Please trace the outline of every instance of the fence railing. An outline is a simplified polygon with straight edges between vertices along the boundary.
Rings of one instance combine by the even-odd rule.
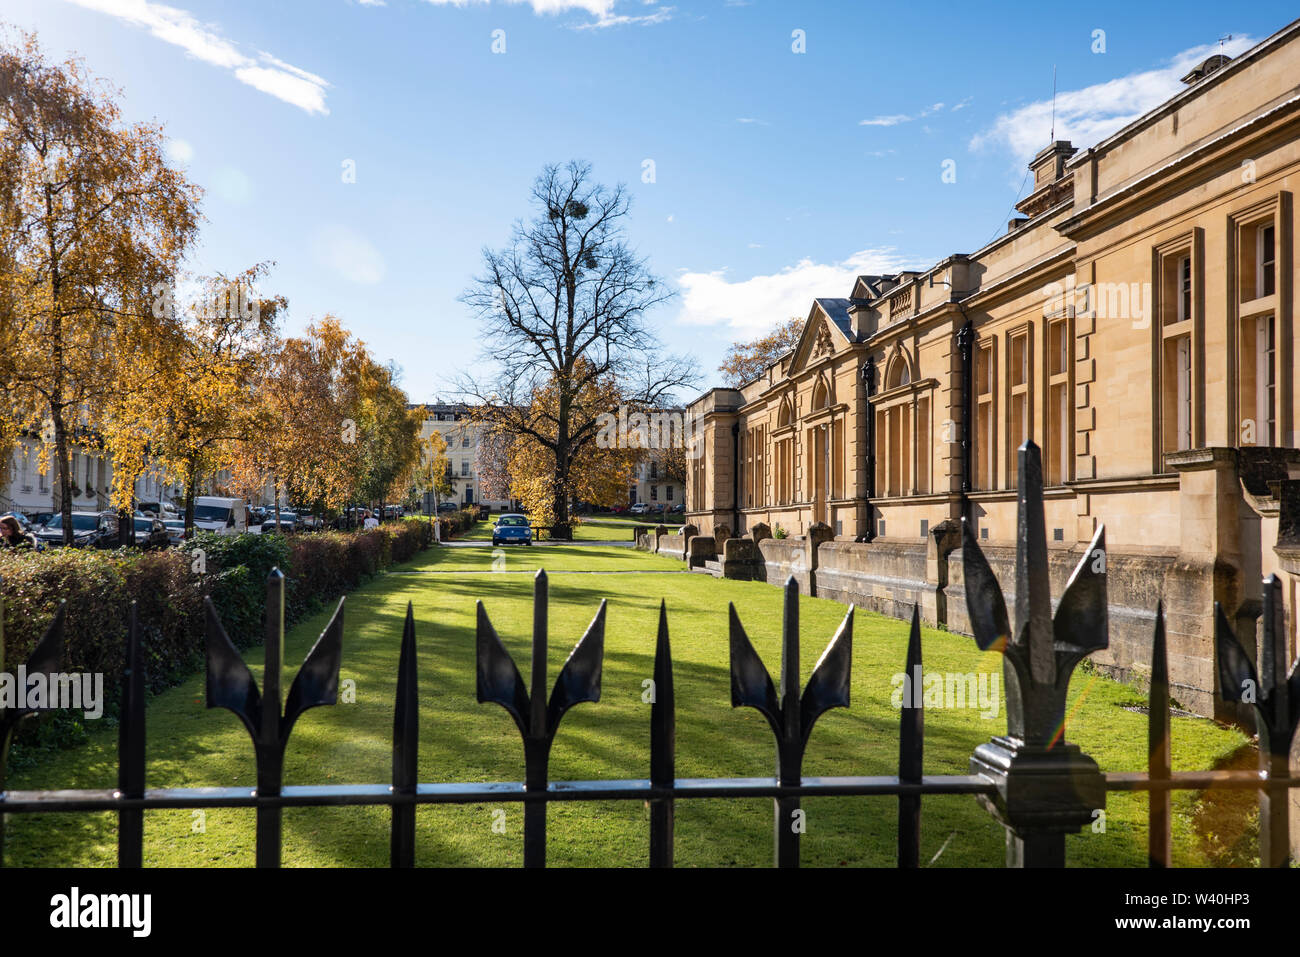
[[[522,734],[525,781],[420,783],[418,776],[419,710],[414,616],[409,603],[403,631],[395,694],[392,769],[389,783],[283,786],[283,758],[295,721],[308,708],[336,703],[343,636],[343,600],[296,675],[282,704],[284,578],[277,569],[267,581],[264,687],[259,687],[207,602],[207,706],[232,710],[250,733],[256,758],[257,787],[146,789],[144,691],[139,630],[132,608],[123,677],[117,789],[4,791],[4,765],[12,733],[33,709],[0,710],[0,857],[3,861],[3,814],[117,811],[119,866],[142,866],[144,810],[159,808],[255,807],[257,866],[278,867],[282,851],[281,812],[284,807],[377,805],[391,807],[390,861],[395,868],[415,865],[415,809],[421,805],[518,801],[524,803],[524,866],[545,866],[547,809],[550,802],[627,800],[649,802],[649,865],[673,866],[675,802],[682,800],[772,798],[774,810],[774,861],[783,868],[799,865],[801,828],[794,826],[803,798],[827,796],[893,797],[898,801],[898,866],[918,868],[924,796],[971,794],[1006,828],[1008,866],[1059,867],[1065,864],[1065,836],[1089,824],[1111,791],[1149,791],[1149,864],[1170,866],[1170,793],[1212,787],[1257,790],[1261,812],[1260,865],[1280,868],[1289,862],[1288,795],[1300,780],[1289,775],[1287,758],[1300,714],[1300,668],[1287,669],[1281,582],[1265,580],[1260,668],[1240,645],[1221,609],[1217,611],[1215,642],[1222,693],[1229,700],[1253,703],[1260,737],[1260,769],[1171,772],[1168,674],[1163,612],[1158,607],[1152,645],[1147,770],[1107,773],[1065,737],[1068,681],[1079,660],[1108,645],[1105,531],[1098,528],[1052,614],[1043,513],[1041,463],[1037,447],[1028,442],[1019,450],[1019,503],[1014,622],[1000,588],[969,527],[962,540],[967,602],[976,645],[1003,653],[1008,732],[975,749],[966,775],[924,775],[924,712],[921,700],[901,709],[897,774],[885,776],[803,777],[801,761],[816,720],[830,708],[848,708],[854,611],[851,607],[801,689],[799,594],[793,578],[785,584],[781,663],[776,684],[750,642],[734,604],[730,609],[731,705],[759,710],[777,740],[774,777],[685,779],[675,776],[676,703],[666,605],[660,605],[649,731],[650,777],[642,780],[550,781],[550,747],[569,708],[600,700],[605,626],[604,601],[547,692],[548,579],[540,570],[534,580],[532,655],[527,683],[493,627],[484,604],[477,603],[477,699],[503,706]],[[25,666],[29,675],[58,671],[65,613],[61,607]],[[919,617],[913,610],[905,666],[910,676],[923,666]]]

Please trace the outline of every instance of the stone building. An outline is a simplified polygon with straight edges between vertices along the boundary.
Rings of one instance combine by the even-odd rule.
[[[484,504],[493,510],[506,510],[510,504],[507,500],[484,498],[478,470],[479,439],[484,426],[473,419],[470,408],[459,404],[435,403],[415,406],[423,411],[424,419],[419,436],[425,440],[435,431],[439,432],[447,444],[446,453],[450,470],[449,476],[453,490],[452,500],[463,505]]]
[[[795,569],[805,589],[901,616],[919,603],[925,620],[968,632],[960,560],[960,519],[970,522],[1010,597],[1016,521],[1017,448],[1028,438],[1042,448],[1051,575],[1056,596],[1099,524],[1106,525],[1112,646],[1093,659],[1119,676],[1147,671],[1156,600],[1166,602],[1173,695],[1183,707],[1214,713],[1213,605],[1221,601],[1248,647],[1255,643],[1261,576],[1276,572],[1284,578],[1291,656],[1295,655],[1300,516],[1288,515],[1292,476],[1300,477],[1300,400],[1294,382],[1295,201],[1300,173],[1300,20],[1235,59],[1213,56],[1187,75],[1183,91],[1087,150],[1053,141],[1030,162],[1033,186],[1004,234],[975,252],[953,255],[923,271],[859,277],[845,299],[816,299],[797,347],[740,389],[710,389],[687,410],[700,417],[704,453],[690,463],[687,518],[707,534],[725,526],[739,535],[762,524],[789,534],[760,543],[768,580]]]

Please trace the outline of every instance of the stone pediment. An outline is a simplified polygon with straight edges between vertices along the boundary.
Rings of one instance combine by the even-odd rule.
[[[799,342],[794,351],[787,375],[793,375],[805,368],[841,350],[850,341],[839,322],[847,323],[847,305],[850,300],[827,300],[830,306],[824,305],[822,300],[816,300],[807,319]]]

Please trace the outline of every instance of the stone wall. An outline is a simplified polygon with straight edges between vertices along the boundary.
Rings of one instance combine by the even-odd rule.
[[[1181,708],[1205,715],[1232,716],[1215,697],[1212,584],[1216,570],[1179,559],[1173,552],[1124,553],[1108,547],[1106,563],[1109,629],[1109,647],[1088,656],[1101,670],[1121,680],[1135,680],[1143,687],[1149,682],[1156,605],[1164,599],[1171,696]],[[948,555],[947,624],[948,630],[969,635],[971,630],[966,604],[961,549]],[[1003,590],[1009,617],[1014,621],[1015,583],[1015,548],[1008,546],[984,546],[982,550]],[[1049,549],[1047,561],[1054,609],[1087,546]]]
[[[683,561],[686,559],[686,545],[687,539],[682,535],[659,534],[657,540],[657,552]]]
[[[898,618],[910,619],[913,604],[921,604],[926,622],[935,625],[934,615],[925,613],[926,606],[933,609],[936,586],[926,581],[926,544],[922,542],[875,542],[866,544],[832,541],[819,546],[816,574],[816,589],[818,595]]]
[[[810,594],[810,579],[804,538],[787,538],[783,539],[767,538],[757,543],[762,557],[762,564],[757,567],[760,580],[782,586],[790,575],[794,576],[802,594]]]

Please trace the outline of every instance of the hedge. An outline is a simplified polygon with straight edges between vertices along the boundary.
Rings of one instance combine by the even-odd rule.
[[[474,527],[478,520],[478,511],[476,507],[460,509],[444,517],[439,517],[440,533],[442,540],[449,540],[464,532],[468,531]]]
[[[28,658],[63,600],[66,604],[63,671],[104,673],[105,715],[115,717],[120,706],[120,683],[130,602],[136,601],[148,689],[153,694],[175,684],[203,666],[203,597],[210,596],[232,641],[242,649],[262,642],[264,634],[265,581],[272,568],[279,567],[286,576],[286,623],[294,624],[391,565],[408,561],[432,543],[432,530],[424,519],[406,519],[366,530],[285,536],[280,534],[223,536],[201,532],[179,549],[144,553],[127,550],[105,551],[63,548],[40,552],[0,551],[0,595],[3,599],[4,670],[14,673]],[[20,766],[27,749],[72,744],[85,738],[82,713],[61,711],[29,725],[10,763]]]

